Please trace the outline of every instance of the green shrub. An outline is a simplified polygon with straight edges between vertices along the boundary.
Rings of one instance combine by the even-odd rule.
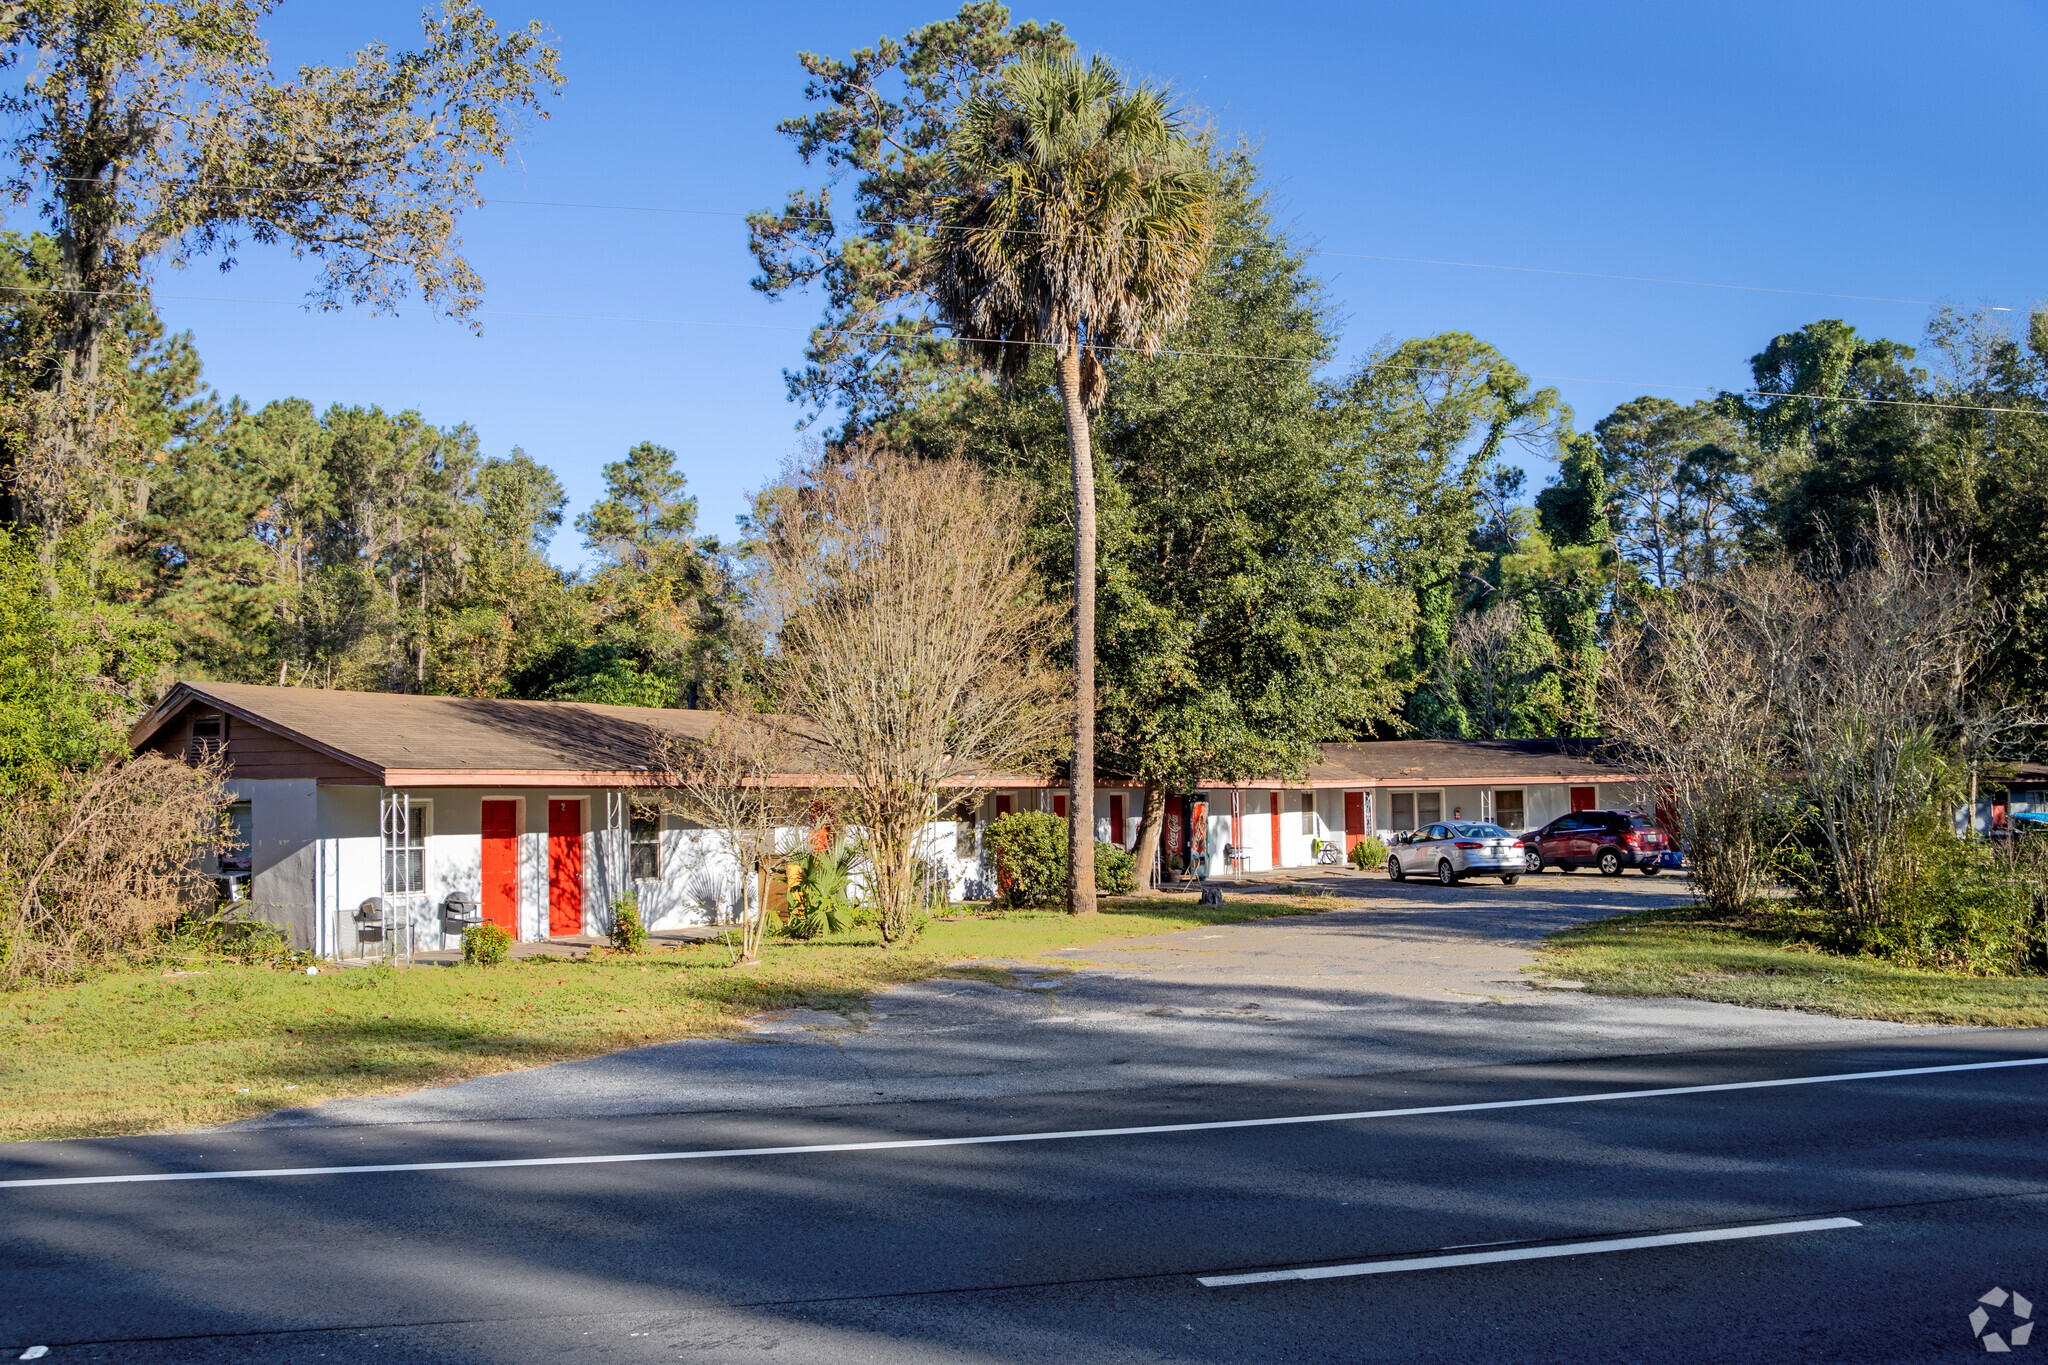
[[[1047,812],[1027,812],[1002,815],[988,826],[987,845],[994,859],[999,900],[1006,905],[1016,906],[1057,904],[1064,896],[1067,871],[1067,820]]]
[[[637,893],[629,892],[613,903],[611,910],[611,925],[608,936],[614,952],[631,955],[641,953],[644,949],[647,933],[637,902]]]
[[[1879,923],[1855,922],[1838,906],[1825,906],[1809,894],[1808,904],[1823,911],[1837,940],[1834,946],[1918,968],[1981,975],[2016,975],[2041,972],[2048,961],[2048,852],[2031,846],[2035,840],[2000,846],[1958,837],[1944,824],[1930,822],[1908,835],[1898,853],[1905,874]]]
[[[1129,895],[1135,890],[1137,874],[1134,854],[1115,845],[1097,841],[1095,852],[1095,876],[1097,891],[1107,895]]]
[[[506,961],[514,940],[511,933],[497,924],[487,922],[471,926],[463,931],[463,959],[465,963],[480,966],[494,966]]]
[[[986,842],[996,861],[999,900],[1008,906],[1055,905],[1064,901],[1068,874],[1068,820],[1043,811],[1003,815],[990,825]],[[1095,884],[1099,894],[1128,895],[1135,889],[1137,872],[1134,855],[1114,845],[1097,841],[1095,847]]]
[[[1358,841],[1352,848],[1348,856],[1351,863],[1357,868],[1362,870],[1384,864],[1388,856],[1388,847],[1377,835],[1371,835]]]
[[[856,850],[849,838],[840,835],[825,849],[807,852],[792,860],[799,873],[789,888],[790,915],[782,931],[790,938],[809,939],[824,933],[845,933],[855,926],[856,916],[849,895]]]
[[[222,953],[246,965],[272,961],[290,950],[288,934],[283,928],[262,920],[223,916],[217,943]]]

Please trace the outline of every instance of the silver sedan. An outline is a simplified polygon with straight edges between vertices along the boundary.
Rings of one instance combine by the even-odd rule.
[[[1492,823],[1438,823],[1414,832],[1397,836],[1386,865],[1390,879],[1401,882],[1409,875],[1433,875],[1443,885],[1453,885],[1469,875],[1498,875],[1505,885],[1514,885],[1525,870],[1526,850],[1519,837]]]

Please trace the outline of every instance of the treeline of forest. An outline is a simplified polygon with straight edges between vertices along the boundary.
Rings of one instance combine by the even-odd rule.
[[[1607,642],[1648,605],[1742,566],[1797,561],[1859,538],[1887,504],[1914,504],[1919,524],[1970,558],[1998,625],[1973,661],[1972,687],[1988,698],[2037,709],[2048,675],[2048,317],[1939,310],[1916,346],[1823,320],[1762,342],[1745,390],[1687,403],[1643,395],[1588,426],[1484,340],[1461,332],[1383,342],[1345,366],[1335,306],[1299,241],[1276,223],[1252,153],[1211,140],[1215,236],[1193,305],[1157,355],[1111,354],[1104,407],[1092,417],[1097,462],[1099,747],[1105,769],[1153,784],[1300,771],[1318,740],[1395,735],[1511,737],[1598,733]],[[458,415],[226,400],[207,387],[192,337],[167,334],[137,273],[116,290],[86,289],[53,236],[0,237],[0,411],[18,432],[1,451],[0,649],[0,766],[7,776],[81,768],[117,751],[123,725],[176,676],[348,688],[706,707],[745,688],[762,660],[745,611],[752,527],[728,541],[700,534],[679,456],[647,441],[604,466],[604,496],[572,523],[556,473],[520,449],[487,454]],[[813,109],[780,125],[807,164],[838,168],[840,217],[817,189],[748,220],[761,293],[822,299],[824,318],[789,386],[831,455],[871,448],[966,458],[1038,491],[1031,543],[1051,598],[1068,596],[1073,538],[1067,447],[1048,355],[1003,383],[970,365],[931,307],[930,251],[959,101],[1025,53],[1074,50],[1059,24],[1012,24],[1002,5],[975,0],[949,19],[842,59],[806,55]],[[565,534],[582,538],[589,567],[562,572],[547,552]],[[74,238],[92,224],[66,208],[59,225]],[[84,350],[82,315],[109,321]]]
[[[1268,210],[1249,159],[1231,156],[1214,258],[1192,315],[1162,356],[1117,358],[1097,428],[1102,528],[1100,660],[1104,754],[1136,776],[1169,781],[1295,768],[1313,741],[1373,735],[1520,736],[1597,733],[1602,640],[1630,606],[1744,564],[1799,556],[1868,525],[1882,499],[1916,500],[1967,547],[2009,621],[1982,668],[1982,684],[2038,701],[2048,668],[2048,604],[2038,571],[2048,535],[2048,315],[2013,333],[1985,316],[1940,312],[1920,349],[1825,320],[1770,340],[1751,362],[1755,392],[1684,404],[1644,395],[1581,430],[1567,407],[1482,340],[1458,332],[1382,345],[1349,371],[1328,371],[1340,343],[1326,291]],[[74,624],[105,657],[97,681],[141,702],[176,676],[362,689],[708,706],[759,657],[737,611],[747,544],[701,535],[677,454],[650,441],[604,467],[604,497],[567,527],[560,479],[521,449],[486,456],[471,428],[377,407],[225,401],[205,386],[196,346],[139,305],[127,314],[130,452],[66,545],[66,580],[94,609]],[[971,458],[1046,490],[1035,532],[1049,588],[1067,591],[1066,448],[1049,373],[1002,388],[964,372],[832,432],[842,449],[864,441]],[[590,549],[587,571],[562,571],[546,552],[566,532]],[[19,595],[46,577],[23,540],[7,561]],[[16,236],[4,243],[14,270],[28,273],[46,243]],[[1557,474],[1532,491],[1517,463],[1549,461]]]
[[[589,700],[641,705],[697,705],[735,663],[726,620],[730,551],[696,532],[697,509],[673,450],[642,442],[604,466],[604,496],[565,528],[566,496],[554,471],[518,449],[486,456],[472,428],[366,404],[316,409],[296,398],[253,407],[209,388],[191,335],[167,333],[144,296],[126,311],[112,351],[126,371],[118,411],[105,425],[102,478],[73,480],[58,526],[34,525],[11,488],[3,510],[15,533],[0,538],[0,686],[12,703],[0,725],[0,752],[11,778],[76,766],[117,745],[120,726],[177,677],[360,689]],[[51,243],[41,236],[0,237],[0,284],[19,290],[0,309],[0,380],[19,393],[37,378],[17,357],[35,357]],[[589,548],[587,570],[566,573],[547,558],[552,541],[571,531]]]

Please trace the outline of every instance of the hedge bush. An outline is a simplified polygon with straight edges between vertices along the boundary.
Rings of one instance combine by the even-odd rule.
[[[1095,850],[1095,878],[1098,891],[1107,895],[1128,895],[1134,891],[1136,884],[1136,862],[1132,853],[1114,845],[1098,841]]]
[[[637,893],[629,892],[614,902],[611,911],[611,926],[608,935],[612,949],[618,953],[631,955],[643,952],[647,933],[637,902]]]
[[[995,861],[1000,902],[1008,906],[1055,905],[1064,901],[1068,871],[1068,820],[1045,811],[1001,815],[988,827],[987,844]],[[1123,895],[1135,890],[1136,872],[1134,855],[1116,846],[1098,840],[1095,847],[1095,884],[1100,894]]]
[[[471,926],[463,931],[463,959],[465,963],[480,966],[494,966],[506,961],[513,942],[511,933],[497,924],[488,922]]]

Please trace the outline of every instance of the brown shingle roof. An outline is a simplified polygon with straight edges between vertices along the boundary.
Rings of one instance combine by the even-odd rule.
[[[719,719],[716,712],[559,702],[461,698],[207,682],[181,682],[131,733],[131,743],[139,749],[194,707],[218,708],[329,756],[363,773],[363,780],[395,785],[442,785],[542,783],[620,785],[654,781],[658,747],[665,738],[704,738]],[[1579,782],[1625,780],[1629,774],[1593,761],[1594,741],[1567,739],[1532,740],[1397,740],[1325,744],[1307,779],[1317,787],[1454,784],[1468,781]],[[1045,779],[1019,775],[991,778],[991,785],[1046,785]]]
[[[633,775],[656,765],[655,751],[662,737],[702,738],[718,719],[714,712],[576,703],[425,696],[206,682],[182,682],[130,734],[137,748],[196,703],[208,703],[392,782],[445,780],[456,775]]]
[[[1323,759],[1311,767],[1308,776],[1313,785],[1399,785],[1411,781],[1419,785],[1506,780],[1547,782],[1625,780],[1631,775],[1593,760],[1594,741],[1579,739],[1520,739],[1516,740],[1394,740],[1323,744]]]

